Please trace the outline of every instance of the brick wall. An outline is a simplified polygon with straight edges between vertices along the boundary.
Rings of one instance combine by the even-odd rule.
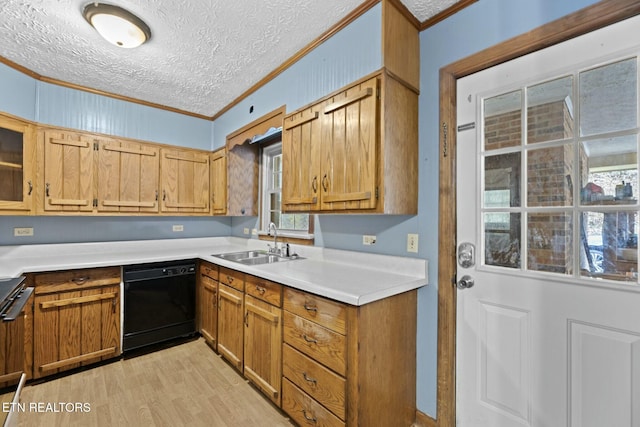
[[[574,160],[573,146],[569,145],[528,151],[527,158],[527,204],[531,207],[554,206],[571,206],[573,202],[573,185],[581,185],[573,182],[574,170],[577,166]],[[562,273],[570,273],[572,269],[573,250],[572,245],[572,216],[563,214],[530,214],[528,220],[529,235],[527,237],[529,269]],[[527,145],[569,138],[573,136],[573,118],[564,100],[530,107],[527,110]],[[485,119],[485,149],[490,150],[508,147],[515,147],[521,145],[521,113],[519,110],[495,115]]]

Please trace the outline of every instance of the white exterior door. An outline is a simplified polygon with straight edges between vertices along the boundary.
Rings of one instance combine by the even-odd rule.
[[[640,285],[638,279],[638,81],[640,46],[640,21],[637,17],[459,80],[457,88],[458,123],[457,164],[457,244],[472,243],[475,265],[464,267],[458,265],[457,277],[461,286],[472,286],[458,291],[457,350],[457,420],[460,427],[541,426],[603,427],[640,426]]]

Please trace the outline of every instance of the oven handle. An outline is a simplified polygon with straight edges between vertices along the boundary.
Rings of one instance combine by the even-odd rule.
[[[3,321],[12,321],[18,318],[24,307],[27,303],[30,297],[34,290],[34,287],[28,287],[15,299],[13,304],[10,309],[3,318]]]

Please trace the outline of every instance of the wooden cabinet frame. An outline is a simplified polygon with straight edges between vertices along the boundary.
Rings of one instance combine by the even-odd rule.
[[[36,138],[35,127],[32,123],[9,116],[10,115],[0,114],[0,129],[5,129],[22,134],[22,160],[5,158],[0,154],[0,181],[2,181],[2,185],[9,185],[8,182],[14,180],[16,171],[22,171],[22,180],[15,179],[15,184],[19,183],[21,190],[17,189],[15,190],[21,194],[21,200],[3,200],[0,194],[0,214],[29,214],[33,212],[33,198],[35,195],[33,192],[36,181],[34,168],[35,162],[35,142]]]

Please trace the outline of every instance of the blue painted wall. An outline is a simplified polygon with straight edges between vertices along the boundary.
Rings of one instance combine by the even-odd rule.
[[[417,404],[419,410],[436,417],[436,393],[438,194],[438,71],[445,65],[594,3],[594,0],[481,0],[421,34],[421,69],[419,178],[420,182],[419,213],[415,216],[316,215],[316,246],[363,251],[361,234],[376,234],[376,245],[365,249],[371,252],[406,256],[406,233],[419,233],[419,257],[429,259],[431,285],[419,291]],[[380,47],[380,29],[381,9],[378,5],[213,123],[100,97],[40,83],[0,64],[0,110],[41,122],[196,148],[216,148],[223,146],[227,134],[283,104],[292,111],[379,68],[381,64]],[[174,218],[66,218],[0,217],[0,244],[13,244],[13,238],[8,238],[13,227],[36,226],[36,238],[41,235],[47,241],[78,241],[164,238],[174,237],[170,231]],[[242,235],[244,227],[255,228],[256,218],[179,218],[189,236]],[[79,117],[68,111],[54,111],[60,98],[92,110]],[[254,114],[248,114],[250,105],[254,105]]]

